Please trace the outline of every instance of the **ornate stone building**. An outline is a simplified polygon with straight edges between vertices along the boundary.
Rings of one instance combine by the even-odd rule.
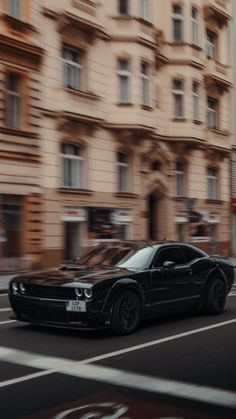
[[[226,0],[125,0],[57,0],[21,1],[2,1],[0,50],[1,64],[1,110],[0,187],[2,214],[1,220],[2,228],[1,252],[8,259],[16,241],[9,225],[13,219],[18,221],[17,245],[15,251],[22,262],[39,263],[50,266],[80,254],[85,247],[98,241],[124,239],[165,239],[189,241],[213,253],[229,254],[230,248],[230,157],[231,152],[230,93],[232,82],[229,41],[231,2]],[[18,209],[12,207],[11,200],[17,203]],[[9,213],[21,213],[18,218]]]

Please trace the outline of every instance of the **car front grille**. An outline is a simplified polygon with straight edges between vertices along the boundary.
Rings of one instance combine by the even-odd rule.
[[[74,288],[64,287],[49,286],[41,285],[31,285],[26,284],[26,290],[24,294],[24,295],[28,296],[41,298],[58,299],[75,299],[75,292]]]

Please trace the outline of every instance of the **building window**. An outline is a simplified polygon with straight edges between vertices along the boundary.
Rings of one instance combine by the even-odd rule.
[[[199,43],[199,14],[198,10],[194,7],[192,7],[192,14],[191,18],[192,22],[192,42],[194,45],[198,45]]]
[[[207,170],[207,198],[213,200],[217,199],[217,169],[213,167],[208,167]]]
[[[64,86],[72,89],[81,90],[85,90],[84,85],[84,54],[81,50],[77,50],[70,48],[65,47],[63,50],[63,68],[64,82]]]
[[[176,193],[177,197],[183,197],[185,194],[185,185],[184,181],[185,175],[185,168],[184,163],[183,163],[179,161],[177,162],[176,163]]]
[[[130,103],[130,83],[131,78],[130,61],[125,59],[121,59],[118,64],[118,68],[119,86],[120,103]]]
[[[21,88],[22,80],[20,74],[11,73],[7,73],[7,80],[6,87],[7,85],[6,94],[6,125],[10,128],[16,129],[20,129],[21,117]]]
[[[130,0],[119,0],[118,3],[118,7],[119,15],[124,16],[129,16],[130,14]]]
[[[174,118],[181,119],[184,117],[184,82],[181,80],[174,80],[173,83],[173,89],[172,94],[173,92],[174,106]]]
[[[182,8],[180,5],[174,4],[172,10],[172,16],[173,36],[173,41],[176,42],[182,42],[183,40],[183,13]]]
[[[9,0],[8,4],[9,6],[9,15],[14,18],[16,19],[20,19],[20,0]]]
[[[121,192],[129,192],[129,158],[127,154],[123,152],[118,152],[117,157],[118,180],[118,191]]]
[[[199,84],[197,82],[193,82],[192,92],[193,94],[193,117],[195,121],[199,121],[200,119],[200,106],[199,89]]]
[[[143,19],[148,21],[149,19],[149,6],[150,8],[149,0],[140,0],[140,17],[143,18]]]
[[[217,128],[217,117],[218,105],[218,101],[214,98],[208,97],[207,100],[207,126],[210,130],[211,129]]]
[[[207,58],[214,59],[216,58],[216,35],[212,32],[208,30],[207,29],[206,36],[206,52]]]
[[[83,151],[80,145],[70,144],[62,144],[62,151],[61,155],[62,159],[62,181],[63,187],[74,188],[82,188],[83,184],[83,170],[84,162]]]
[[[144,63],[142,63],[141,66],[141,71],[142,89],[142,105],[146,106],[150,106],[150,69],[148,64]]]

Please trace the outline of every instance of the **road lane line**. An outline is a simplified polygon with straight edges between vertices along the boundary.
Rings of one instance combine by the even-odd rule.
[[[8,296],[8,293],[3,293],[5,294],[0,294],[0,297]]]
[[[2,308],[1,307],[0,312],[4,312],[11,311],[13,310],[10,308]]]
[[[236,394],[235,392],[198,385],[172,380],[144,375],[113,368],[90,365],[81,365],[81,363],[67,371],[60,371],[68,375],[75,376],[79,378],[88,379],[134,389],[172,396],[220,406],[231,408],[236,408]]]
[[[46,371],[39,371],[41,372],[31,374],[13,379],[8,380],[1,382],[0,383],[0,388],[5,387],[11,385],[17,384],[25,381],[32,380],[32,379],[47,375],[57,372],[53,370],[48,370]]]
[[[3,325],[9,323],[16,322],[16,320],[10,320],[1,322],[0,321],[0,325]]]
[[[75,362],[74,365],[69,368],[51,369],[44,371],[5,381],[0,384],[0,388],[30,380],[55,373],[64,374],[83,379],[101,382],[112,385],[130,388],[158,394],[162,394],[183,399],[188,399],[203,403],[212,404],[215,406],[221,406],[229,408],[236,408],[236,398],[234,392],[203,386],[177,381],[133,373],[127,372],[123,370],[93,365],[83,365],[79,362]]]
[[[81,363],[86,364],[103,360],[112,357],[125,354],[131,352],[138,350],[147,348],[160,344],[178,339],[184,337],[203,332],[209,330],[224,326],[231,324],[236,323],[236,318],[227,321],[207,326],[193,330],[174,335],[159,339],[142,344],[137,345],[127,348],[111,352],[103,355],[97,356],[80,361]]]

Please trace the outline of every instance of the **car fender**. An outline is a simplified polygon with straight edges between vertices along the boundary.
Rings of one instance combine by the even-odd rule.
[[[207,288],[210,281],[211,281],[212,277],[217,275],[221,277],[224,281],[227,288],[228,288],[228,286],[226,276],[223,270],[219,267],[213,267],[208,273],[204,281],[203,288],[203,292]]]
[[[140,298],[142,306],[142,308],[145,302],[145,297],[144,292],[142,288],[139,284],[138,282],[131,278],[122,278],[115,282],[112,287],[109,291],[106,297],[103,307],[102,311],[105,312],[109,312],[111,309],[115,300],[117,297],[119,295],[124,291],[131,289],[135,291],[138,295]]]

